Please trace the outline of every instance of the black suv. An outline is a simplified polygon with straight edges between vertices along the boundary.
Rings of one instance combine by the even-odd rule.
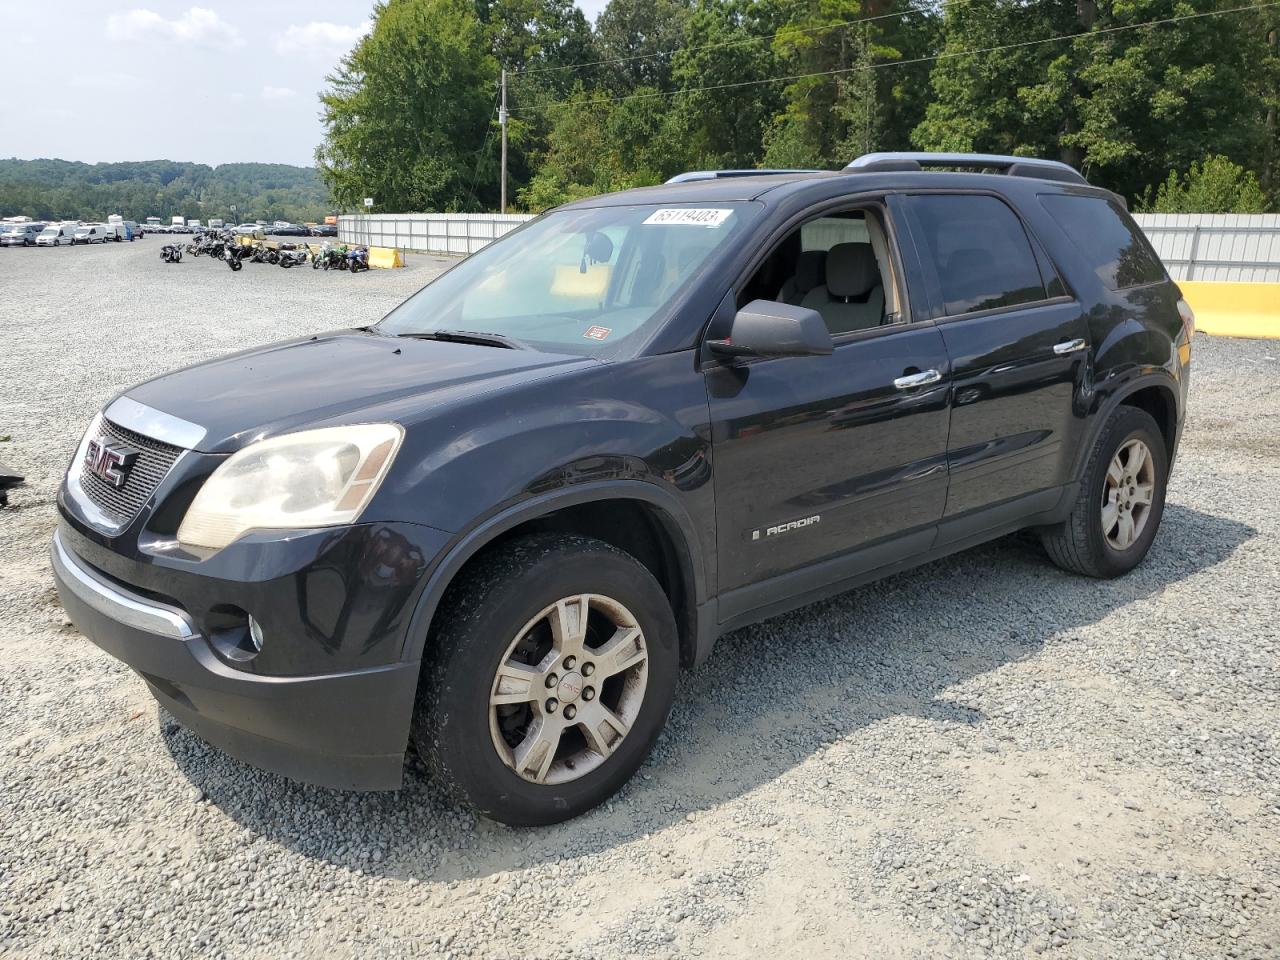
[[[583,812],[615,792],[641,764],[667,718],[680,668],[698,665],[725,632],[1024,527],[1039,532],[1054,563],[1087,576],[1116,577],[1140,563],[1156,534],[1183,419],[1194,317],[1120,200],[1061,163],[995,156],[885,154],[863,157],[841,172],[700,172],[666,185],[577,201],[547,213],[456,265],[372,327],[340,330],[252,350],[162,376],[121,393],[90,425],[61,490],[52,561],[64,606],[85,635],[139,672],[162,705],[183,724],[230,754],[298,779],[345,789],[397,788],[410,740],[449,789],[487,816],[518,825],[554,822]]]

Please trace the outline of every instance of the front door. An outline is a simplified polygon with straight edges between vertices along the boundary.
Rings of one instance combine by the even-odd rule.
[[[859,300],[862,282],[816,271],[825,283],[796,297],[823,314],[836,337],[832,356],[769,359],[711,365],[706,371],[712,433],[719,551],[720,617],[723,621],[928,550],[945,505],[950,373],[943,337],[934,324],[905,322],[897,260],[887,260],[892,235],[873,224],[870,238],[883,283],[883,320],[851,330],[849,302]],[[835,248],[863,240],[840,241],[839,228],[825,216],[816,237],[827,237],[831,266],[858,263],[858,252]],[[771,284],[779,282],[779,264],[765,262]],[[789,236],[791,261],[805,251]]]

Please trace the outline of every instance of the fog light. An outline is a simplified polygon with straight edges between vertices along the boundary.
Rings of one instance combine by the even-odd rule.
[[[263,632],[260,623],[250,615],[248,618],[250,640],[255,652],[260,652],[263,645]]]

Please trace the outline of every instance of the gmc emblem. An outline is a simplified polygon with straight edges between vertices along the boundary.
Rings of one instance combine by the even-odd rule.
[[[138,455],[138,451],[118,443],[91,440],[87,447],[84,465],[87,470],[117,488],[122,487],[126,481],[128,474]]]

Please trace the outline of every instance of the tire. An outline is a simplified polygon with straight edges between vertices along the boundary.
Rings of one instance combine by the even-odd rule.
[[[1041,539],[1052,562],[1065,570],[1097,578],[1114,578],[1129,572],[1144,559],[1156,535],[1162,517],[1168,476],[1168,455],[1163,437],[1154,419],[1140,408],[1122,405],[1111,414],[1098,437],[1087,464],[1078,497],[1066,522],[1041,531]],[[1120,508],[1107,511],[1107,505],[1119,497]],[[1127,512],[1131,525],[1126,532],[1123,520]],[[1139,456],[1139,447],[1144,448],[1147,455]],[[1109,522],[1112,516],[1120,517],[1116,523]]]
[[[670,712],[678,670],[677,633],[669,602],[653,575],[632,557],[603,542],[579,536],[539,535],[517,539],[478,559],[462,581],[451,586],[440,607],[419,686],[412,736],[416,748],[447,792],[487,817],[514,826],[546,825],[572,818],[600,804],[624,785],[648,755]],[[540,673],[523,688],[533,694],[528,702],[494,707],[489,699],[499,694],[497,668],[519,656],[538,661]],[[580,648],[581,663],[569,663],[573,643],[553,644],[550,621],[559,609],[578,610],[583,595],[591,595],[586,645]],[[587,746],[588,712],[604,720],[603,706],[630,722],[625,734],[606,721],[596,736],[600,751]],[[620,643],[628,665],[617,673],[586,658],[601,650],[611,637]],[[534,748],[525,755],[530,775],[516,773],[517,746],[554,742],[554,754]],[[542,742],[528,733],[544,722],[569,732]],[[628,635],[632,625],[638,629],[639,658]],[[537,637],[533,649],[520,646]]]

